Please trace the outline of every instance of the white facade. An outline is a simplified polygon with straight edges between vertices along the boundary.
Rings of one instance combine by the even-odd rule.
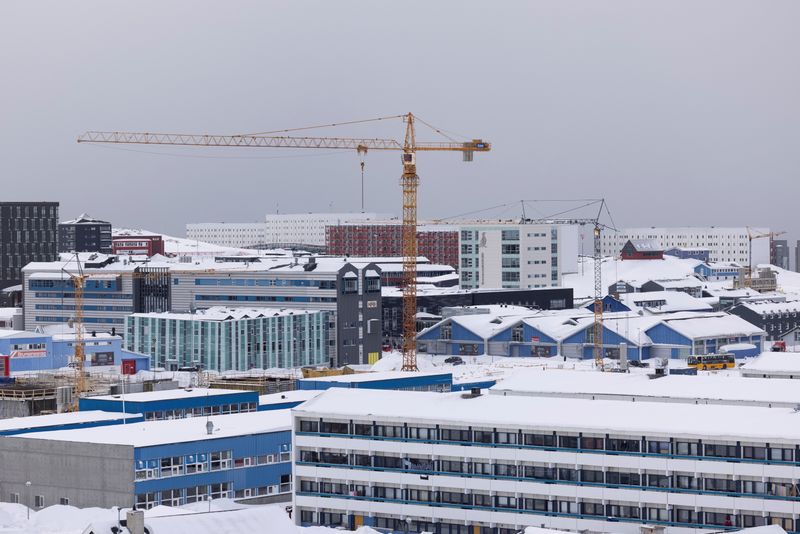
[[[748,265],[749,258],[748,251],[749,246],[748,231],[746,227],[712,227],[655,227],[623,228],[619,232],[607,231],[602,233],[601,242],[603,256],[618,257],[622,248],[629,239],[653,240],[665,250],[675,247],[700,248],[708,249],[710,253],[709,262],[733,262],[744,266]],[[769,238],[759,238],[752,241],[752,256],[753,266],[770,261]],[[770,229],[752,228],[753,235],[767,233]]]
[[[298,243],[321,246],[325,246],[326,240],[325,227],[329,225],[339,225],[347,222],[391,219],[391,215],[375,213],[298,213],[296,214],[268,214],[265,218],[266,227],[265,231],[267,243]]]
[[[563,272],[577,272],[578,246],[578,227],[563,225],[538,225],[496,222],[461,224],[459,236],[459,262],[462,288],[516,288],[523,289],[561,286]]]
[[[226,223],[195,223],[186,225],[186,238],[222,246],[246,248],[257,246],[265,243],[265,223]]]
[[[373,213],[301,213],[299,214],[267,214],[264,222],[244,223],[193,223],[185,225],[187,238],[222,246],[247,248],[268,245],[299,244],[325,246],[325,226],[336,225],[348,222],[357,222],[388,219],[390,215]]]
[[[792,422],[798,416],[792,408],[684,404],[518,396],[399,392],[333,389],[294,409],[294,512],[297,523],[353,527],[365,525],[399,531],[450,534],[513,534],[528,526],[568,530],[638,534],[645,525],[662,527],[667,534],[710,532],[773,524],[794,532],[800,508],[797,497],[799,468],[796,458],[800,436]]]

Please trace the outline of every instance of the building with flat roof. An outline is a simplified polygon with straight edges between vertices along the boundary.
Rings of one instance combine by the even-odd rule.
[[[160,421],[150,421],[121,425],[41,432],[0,437],[0,454],[4,459],[4,468],[0,474],[0,500],[18,502],[20,495],[31,494],[36,509],[58,503],[81,507],[133,507],[147,509],[159,505],[175,506],[217,498],[275,500],[289,500],[291,492],[291,416],[287,410]]]
[[[144,421],[144,415],[136,413],[118,413],[95,410],[68,412],[62,413],[8,418],[0,419],[0,436],[4,436],[48,431],[77,429],[140,422]]]
[[[326,253],[334,255],[363,256],[393,256],[402,257],[402,224],[399,220],[349,223],[326,226]],[[429,259],[431,263],[449,265],[457,270],[459,266],[459,231],[457,226],[420,223],[417,228],[418,253]]]
[[[793,352],[764,352],[754,359],[745,363],[740,369],[742,377],[773,378],[800,379],[800,354]],[[781,385],[775,387],[784,387]]]
[[[333,311],[293,309],[241,308],[213,307],[190,313],[165,313],[133,314],[126,317],[125,346],[130,350],[151,355],[154,366],[168,368],[195,367],[216,371],[244,371],[252,369],[285,368],[326,365],[330,362],[330,342],[335,339]]]
[[[449,392],[453,384],[453,377],[451,372],[423,372],[387,371],[385,372],[372,372],[309,378],[304,378],[297,381],[297,390],[325,390],[333,388],[370,389],[384,389],[408,391],[424,391]]]
[[[57,251],[58,233],[57,229],[59,202],[0,202],[0,289],[22,283],[22,268],[30,262],[49,262],[57,259]],[[5,293],[0,293],[0,299],[5,299]]]
[[[490,395],[525,395],[537,397],[580,398],[595,400],[618,400],[638,402],[653,402],[794,408],[800,404],[800,389],[789,381],[779,381],[761,378],[746,378],[742,376],[721,376],[708,374],[688,375],[666,375],[658,376],[642,373],[605,373],[549,369],[545,371],[522,371],[506,377],[489,390]]]
[[[777,523],[792,532],[798,517],[797,459],[800,442],[799,412],[790,408],[494,395],[417,393],[332,389],[294,409],[294,518],[298,524],[352,527],[363,525],[397,531],[447,533],[487,532],[510,534],[531,526],[568,530],[639,534],[646,525],[672,533],[731,530]]]
[[[180,419],[190,417],[205,417],[257,411],[259,401],[257,391],[230,390],[214,388],[178,388],[166,390],[83,397],[79,400],[79,410],[100,410],[106,412],[119,412],[141,414],[147,420]]]
[[[708,249],[708,258],[704,261],[719,262],[733,262],[743,265],[748,265],[750,240],[748,240],[748,227],[642,227],[624,228],[614,232],[603,232],[601,236],[601,251],[604,256],[617,257],[628,240],[652,240],[663,250],[678,248],[698,249]],[[752,264],[769,263],[770,251],[768,240],[754,239],[752,243]],[[760,228],[750,228],[753,233],[768,233],[770,229]]]
[[[84,287],[84,323],[88,329],[102,331],[123,330],[126,317],[133,313],[193,312],[199,309],[216,307],[285,308],[335,312],[335,323],[329,329],[335,333],[328,339],[328,357],[335,365],[364,364],[377,361],[381,347],[381,268],[368,258],[350,261],[346,258],[284,257],[249,258],[245,261],[198,261],[190,262],[150,261],[143,264],[112,256],[99,255],[93,258],[81,256],[82,270],[87,277]],[[79,271],[75,260],[65,261],[28,264],[24,269],[24,293],[25,327],[29,329],[72,321],[75,309],[75,294],[71,275]]]
[[[564,272],[577,272],[578,246],[578,232],[576,226],[532,224],[507,221],[486,221],[460,225],[460,266],[461,288],[511,288],[524,289],[562,286],[561,277]]]
[[[297,213],[293,214],[267,214],[263,222],[243,223],[194,223],[185,225],[187,238],[222,246],[248,248],[302,248],[304,245],[322,249],[326,244],[326,226],[339,225],[349,221],[369,221],[390,219],[390,215],[374,213]]]
[[[75,219],[58,223],[58,249],[59,253],[80,252],[95,252],[107,254],[112,253],[112,246],[111,223],[93,218],[84,212]]]

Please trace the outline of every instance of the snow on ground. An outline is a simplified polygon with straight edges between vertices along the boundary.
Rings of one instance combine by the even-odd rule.
[[[641,283],[651,280],[668,279],[683,279],[694,274],[693,269],[701,262],[697,260],[683,259],[667,255],[661,260],[624,260],[605,257],[602,261],[602,277],[603,295],[607,292],[609,286],[620,280],[633,281]],[[562,286],[573,288],[575,300],[593,297],[594,289],[594,259],[589,257],[580,257],[578,263],[578,272],[563,274]]]
[[[297,527],[284,511],[288,503],[251,506],[239,504],[227,499],[211,500],[211,514],[207,502],[194,503],[178,508],[159,506],[145,512],[145,525],[153,527],[154,531],[175,534],[209,534],[223,532],[234,534],[260,531],[268,524],[270,534],[333,534],[342,530],[323,527]],[[54,505],[38,511],[31,511],[29,521],[27,517],[27,509],[23,504],[0,503],[0,534],[81,534],[91,524],[97,532],[110,532],[110,528],[116,524],[118,513],[117,509],[87,508],[81,509],[70,506]],[[363,527],[356,532],[360,534],[378,534],[373,529]],[[124,509],[119,517],[125,519]]]
[[[777,282],[779,291],[786,293],[795,293],[800,294],[800,273],[789,271],[772,265],[765,264],[757,266],[760,268],[763,267],[768,267],[777,273]]]

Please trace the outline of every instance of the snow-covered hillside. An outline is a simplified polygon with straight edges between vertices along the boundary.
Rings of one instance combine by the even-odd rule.
[[[671,256],[664,256],[663,260],[623,260],[607,257],[602,259],[602,276],[603,294],[607,292],[608,287],[619,280],[644,282],[657,279],[681,279],[694,274],[693,269],[701,262],[697,260],[681,259]],[[563,275],[563,286],[574,288],[574,296],[576,300],[584,298],[592,298],[594,290],[594,259],[589,257],[579,258],[578,273],[571,273]]]

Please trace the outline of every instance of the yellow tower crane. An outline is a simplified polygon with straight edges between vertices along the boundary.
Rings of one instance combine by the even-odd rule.
[[[485,152],[490,150],[491,144],[478,138],[460,143],[411,113],[401,115],[333,124],[240,135],[208,135],[89,131],[79,137],[77,142],[98,143],[163,145],[262,148],[299,148],[344,149],[355,150],[360,156],[371,150],[384,150],[401,151],[403,170],[401,178],[403,222],[402,231],[403,280],[403,320],[402,371],[416,371],[416,316],[417,246],[417,194],[419,178],[416,172],[416,153],[426,151],[453,151],[463,153],[463,161],[472,161],[475,152]],[[405,135],[403,142],[393,139],[375,138],[286,136],[281,134],[319,128],[388,120],[401,118],[405,124]],[[443,142],[421,142],[416,139],[415,124],[418,121],[449,139]]]
[[[70,411],[78,411],[79,407],[79,399],[87,390],[87,382],[85,370],[85,355],[83,321],[84,301],[84,291],[88,275],[83,272],[81,261],[78,253],[75,254],[74,258],[77,265],[77,273],[69,272],[64,268],[61,270],[69,276],[74,288],[74,296],[75,308],[72,320],[72,326],[75,332],[74,345],[74,354],[75,382],[72,403],[70,407]]]

